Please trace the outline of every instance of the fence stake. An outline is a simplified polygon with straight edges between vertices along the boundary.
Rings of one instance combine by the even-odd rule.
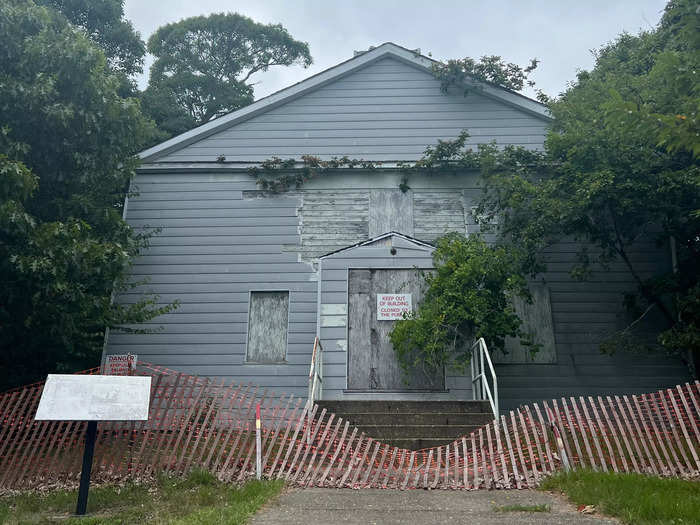
[[[260,403],[257,403],[256,406],[256,479],[261,480],[261,418]]]

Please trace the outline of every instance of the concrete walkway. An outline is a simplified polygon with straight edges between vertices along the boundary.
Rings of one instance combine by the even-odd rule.
[[[589,524],[593,525],[617,523],[617,521],[579,513],[570,505],[559,498],[546,493],[529,490],[469,491],[382,490],[370,489],[357,490],[345,489],[314,489],[291,489],[258,512],[251,522],[256,525],[281,524],[301,525],[368,524],[386,525],[401,524],[420,525],[453,524]],[[548,512],[496,512],[496,507],[511,505],[532,505],[547,504],[552,509]]]

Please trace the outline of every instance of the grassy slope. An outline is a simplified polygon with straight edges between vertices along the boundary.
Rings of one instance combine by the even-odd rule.
[[[187,480],[162,479],[150,486],[128,484],[122,487],[104,486],[91,488],[88,506],[88,517],[81,519],[66,519],[75,509],[77,491],[56,491],[43,495],[35,493],[26,493],[16,496],[0,498],[0,523],[17,524],[68,523],[91,524],[213,524],[242,524],[267,501],[282,490],[282,482],[250,482],[239,488],[219,482],[207,472],[194,472]]]
[[[598,511],[604,514],[620,518],[625,523],[638,525],[651,524],[696,524],[700,522],[700,483],[675,479],[665,479],[635,474],[620,474],[577,471],[572,473],[556,475],[545,480],[540,488],[544,490],[563,491],[572,502],[581,505],[594,505]]]

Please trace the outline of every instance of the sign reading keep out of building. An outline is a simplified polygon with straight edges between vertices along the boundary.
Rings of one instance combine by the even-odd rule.
[[[412,312],[412,297],[410,293],[408,294],[377,294],[377,320],[394,320],[403,319],[404,312]]]

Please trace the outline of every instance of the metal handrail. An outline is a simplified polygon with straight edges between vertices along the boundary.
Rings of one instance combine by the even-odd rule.
[[[312,440],[311,438],[313,422],[312,413],[313,406],[317,399],[321,397],[323,378],[322,379],[323,357],[323,350],[320,340],[317,336],[314,341],[308,383],[308,397],[305,410],[307,421],[304,434],[307,444],[310,445]]]
[[[484,339],[480,338],[471,346],[471,366],[472,384],[473,400],[488,400],[494,415],[494,419],[498,420],[499,414],[498,389],[497,378],[489,352]],[[488,366],[491,382],[493,386],[493,394],[486,374],[485,361]]]
[[[320,398],[322,392],[323,374],[323,350],[320,340],[317,336],[314,342],[308,382],[308,398],[307,402],[311,407],[315,401]]]

